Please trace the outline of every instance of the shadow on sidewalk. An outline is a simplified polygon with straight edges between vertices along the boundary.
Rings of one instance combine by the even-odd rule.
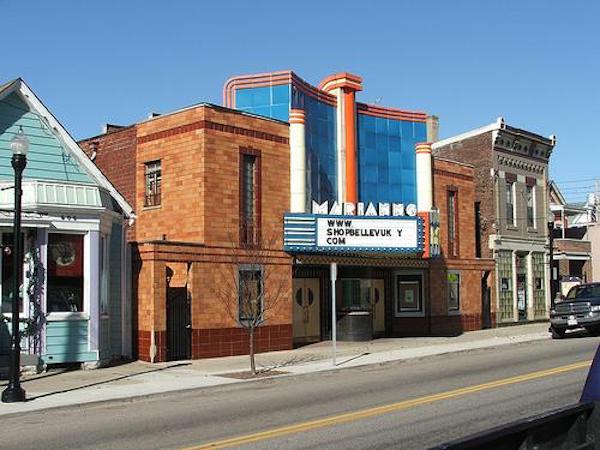
[[[42,398],[48,397],[54,395],[75,391],[91,387],[107,384],[117,381],[123,380],[150,373],[163,371],[168,369],[182,367],[191,365],[191,363],[179,363],[168,366],[149,370],[137,373],[124,375],[105,380],[67,389],[59,390],[36,396],[27,398],[27,402]],[[57,374],[50,374],[47,376],[53,376],[65,373],[64,371]],[[36,379],[26,380],[29,381],[33,381]]]

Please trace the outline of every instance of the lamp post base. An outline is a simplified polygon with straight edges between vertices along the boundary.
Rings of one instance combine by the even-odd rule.
[[[15,385],[16,384],[9,383],[8,387],[2,392],[2,403],[26,402],[26,393],[24,389],[19,384]]]

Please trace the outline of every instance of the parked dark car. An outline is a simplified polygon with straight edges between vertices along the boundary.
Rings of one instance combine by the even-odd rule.
[[[554,339],[559,339],[563,337],[568,329],[582,328],[586,328],[590,334],[595,336],[600,335],[600,283],[587,283],[572,287],[569,291],[566,297],[556,302],[554,307],[550,313],[550,331]]]

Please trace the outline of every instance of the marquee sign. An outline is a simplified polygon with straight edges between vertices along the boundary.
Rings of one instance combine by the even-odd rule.
[[[381,253],[418,253],[423,251],[424,247],[423,218],[412,216],[359,216],[302,214],[287,213],[284,218],[284,249],[292,253],[304,252],[309,253],[358,253],[362,252]]]
[[[391,248],[407,248],[416,247],[418,242],[417,231],[417,220],[382,219],[378,220],[363,218],[345,218],[341,219],[329,218],[317,218],[317,245],[321,247],[337,247],[370,248],[380,247]]]

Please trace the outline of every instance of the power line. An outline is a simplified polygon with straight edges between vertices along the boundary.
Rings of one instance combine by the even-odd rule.
[[[590,182],[597,181],[600,177],[597,177],[595,178],[580,179],[574,180],[565,180],[557,181],[559,180],[554,180],[555,183],[559,185],[562,184],[569,184],[586,182]]]

